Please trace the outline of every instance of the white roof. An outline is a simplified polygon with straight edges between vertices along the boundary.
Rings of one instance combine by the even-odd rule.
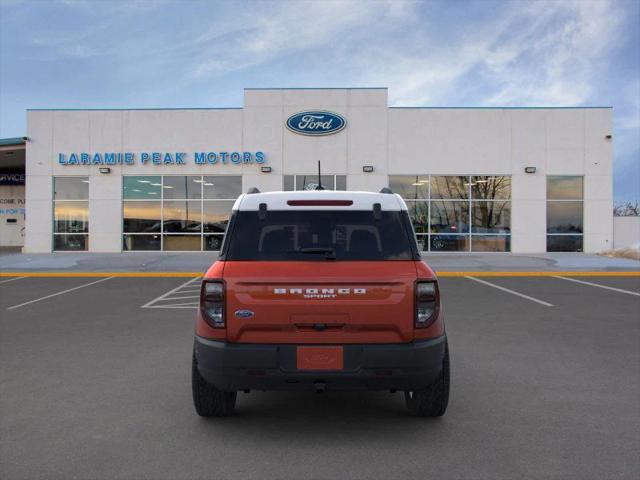
[[[312,190],[304,191],[271,192],[248,194],[242,194],[235,202],[232,210],[251,211],[258,211],[260,203],[265,203],[268,210],[372,210],[375,203],[380,203],[381,210],[392,211],[408,210],[404,201],[398,194],[391,194],[357,191]],[[342,200],[352,201],[352,205],[289,205],[287,202],[292,200],[315,200],[319,201]]]

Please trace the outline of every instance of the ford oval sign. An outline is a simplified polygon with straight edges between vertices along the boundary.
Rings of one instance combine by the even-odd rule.
[[[287,128],[292,131],[299,134],[314,136],[318,136],[334,134],[344,129],[346,125],[346,120],[339,114],[327,111],[307,111],[297,113],[289,117],[286,123]]]

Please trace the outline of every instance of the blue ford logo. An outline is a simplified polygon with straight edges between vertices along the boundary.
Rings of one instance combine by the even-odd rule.
[[[239,310],[235,311],[235,317],[246,318],[253,317],[254,313],[253,311],[247,310]]]
[[[346,124],[346,120],[340,115],[336,113],[325,111],[306,111],[297,113],[289,117],[286,123],[288,129],[296,133],[315,136],[335,134],[345,128]]]

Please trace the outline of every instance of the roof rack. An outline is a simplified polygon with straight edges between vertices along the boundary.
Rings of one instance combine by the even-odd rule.
[[[259,189],[256,187],[251,187],[247,192],[247,194],[254,194],[261,193]]]
[[[379,193],[388,194],[393,194],[393,192],[390,188],[386,187],[383,187],[380,191]]]

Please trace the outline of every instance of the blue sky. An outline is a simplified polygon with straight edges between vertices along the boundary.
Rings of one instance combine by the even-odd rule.
[[[388,86],[392,106],[562,106],[609,105],[614,107],[615,195],[618,201],[640,201],[640,0],[509,2],[476,1],[470,2],[338,1],[224,2],[202,1],[38,1],[0,0],[0,138],[25,135],[26,108],[165,107],[242,106],[243,87]]]

